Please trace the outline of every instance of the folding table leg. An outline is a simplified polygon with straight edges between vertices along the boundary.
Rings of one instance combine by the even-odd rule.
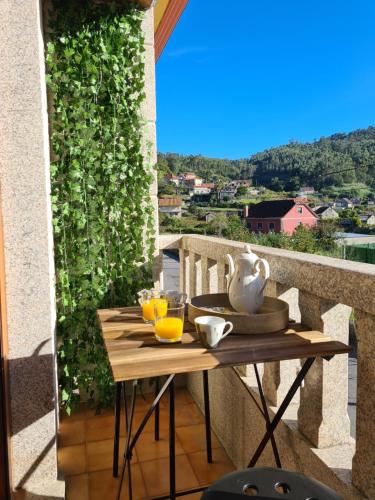
[[[247,467],[254,467],[271,437],[286,410],[294,396],[296,392],[302,383],[307,373],[315,360],[315,358],[308,358],[303,365],[296,378],[284,399],[281,405],[274,418],[270,424],[262,440],[250,461]]]
[[[160,422],[159,424],[160,416],[160,404],[158,403],[155,408],[155,415],[154,430],[155,440],[159,442],[160,436],[159,432]],[[160,379],[158,376],[156,379],[155,394],[155,398],[156,398],[160,390]]]
[[[125,381],[122,383],[123,389],[124,409],[125,411],[125,427],[127,433],[128,431],[129,426],[128,409],[127,399],[126,390],[126,383]]]
[[[128,471],[130,472],[131,448],[130,446],[134,412],[135,406],[138,381],[136,379],[133,383],[132,397],[131,404],[129,426],[127,436],[126,446],[124,454],[120,480],[119,482],[116,499],[118,500],[120,499],[122,486],[125,474],[126,467],[128,467]],[[129,488],[129,499],[132,500],[132,486],[131,475],[129,475],[129,482],[128,480]]]
[[[169,449],[170,483],[170,500],[176,500],[176,488],[175,455],[175,411],[174,388],[174,380],[172,379],[169,385]]]
[[[266,421],[266,429],[269,430],[271,424],[268,410],[260,379],[258,369],[256,364],[253,365],[256,377],[259,392],[263,409],[263,414]],[[281,462],[276,442],[275,438],[273,433],[271,433],[271,441],[274,455],[277,467],[281,469]]]
[[[131,461],[133,450],[140,436],[156,407],[159,403],[161,398],[169,388],[171,401],[170,408],[174,411],[170,411],[170,422],[171,426],[170,437],[170,449],[171,451],[175,449],[175,440],[174,401],[174,390],[173,381],[175,374],[170,374],[153,402],[147,411],[132,438],[132,429],[137,387],[138,382],[133,380],[133,387],[128,430],[123,464],[122,468],[120,481],[116,498],[119,500],[120,496],[126,468],[128,468],[129,474],[129,499],[132,500],[132,485],[130,471],[131,473]],[[175,484],[175,467],[173,467],[171,473],[171,483]],[[175,457],[175,451],[171,454]],[[170,498],[175,498],[176,493],[174,493],[175,496]],[[120,401],[121,399],[121,392],[120,394]],[[170,462],[172,465],[172,460]]]
[[[122,383],[119,381],[116,385],[115,413],[115,420],[114,439],[113,462],[113,477],[118,477],[118,459],[119,453],[120,425],[121,403],[121,399]]]
[[[211,430],[210,408],[209,393],[208,372],[206,369],[203,373],[203,377],[204,399],[205,417],[206,437],[206,442],[207,462],[212,464],[212,453]]]

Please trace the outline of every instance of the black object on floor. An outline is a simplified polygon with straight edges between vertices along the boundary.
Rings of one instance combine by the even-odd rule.
[[[246,496],[252,496],[258,500],[342,500],[342,497],[320,482],[305,476],[299,473],[287,471],[281,469],[263,468],[254,468],[228,474],[213,483],[203,494],[201,500],[238,500],[242,499]]]

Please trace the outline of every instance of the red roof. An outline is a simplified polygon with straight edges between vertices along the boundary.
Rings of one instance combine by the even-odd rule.
[[[172,206],[181,206],[182,203],[181,198],[175,197],[177,198],[167,198],[159,199],[159,206],[165,207]]]
[[[202,188],[206,188],[213,189],[215,188],[215,184],[213,183],[203,183],[200,185],[196,186],[197,189]]]

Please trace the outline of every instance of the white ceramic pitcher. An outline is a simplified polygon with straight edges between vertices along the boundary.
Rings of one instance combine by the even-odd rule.
[[[231,255],[226,255],[229,263],[230,275],[228,286],[228,293],[230,304],[237,312],[256,313],[262,305],[264,300],[263,293],[266,283],[270,275],[270,270],[268,262],[264,259],[259,258],[256,254],[252,252],[249,245],[245,245],[243,252],[236,256],[234,261]],[[264,278],[260,274],[260,268],[263,268]]]

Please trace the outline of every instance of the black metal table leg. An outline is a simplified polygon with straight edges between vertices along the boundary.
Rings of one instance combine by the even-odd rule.
[[[155,415],[154,430],[155,440],[159,442],[160,436],[159,430],[160,424],[159,422],[160,418],[160,404],[158,403],[155,408]],[[158,376],[156,379],[155,394],[155,398],[156,398],[160,390],[160,379]]]
[[[118,459],[119,455],[120,425],[121,403],[122,382],[117,382],[116,385],[115,413],[115,420],[114,439],[113,462],[113,477],[118,477]]]
[[[124,401],[125,419],[125,428],[128,433],[129,424],[128,411],[127,397],[126,392],[126,383],[125,381],[122,383],[123,387],[123,397]]]
[[[124,480],[125,472],[127,466],[130,473],[130,462],[132,454],[131,447],[131,437],[134,413],[136,398],[137,387],[138,381],[133,381],[132,399],[131,404],[129,426],[127,436],[126,445],[123,460],[121,475],[117,493],[117,500],[121,499],[120,498],[122,486]],[[132,500],[132,486],[131,475],[129,475],[129,479],[128,483],[129,487],[129,499]]]
[[[149,408],[135,432],[133,437],[131,437],[132,433],[133,420],[136,397],[137,381],[133,381],[133,386],[132,399],[130,411],[129,424],[125,449],[124,454],[124,459],[122,468],[120,481],[116,498],[119,500],[120,496],[126,468],[131,472],[131,460],[134,448],[143,430],[150,418],[156,407],[159,403],[161,398],[172,383],[175,375],[171,374],[167,379],[157,396]],[[129,473],[129,498],[132,499],[132,489],[131,476]],[[174,407],[174,398],[173,400],[173,409]],[[173,428],[174,426],[174,420],[173,422]]]
[[[209,393],[208,372],[206,369],[203,373],[203,378],[204,398],[205,418],[206,438],[206,442],[207,462],[212,464],[212,452],[211,429],[210,408]]]
[[[315,360],[315,358],[308,358],[303,365],[296,378],[284,399],[279,408],[275,416],[269,426],[262,440],[250,461],[248,467],[254,467],[277,426],[290,403],[296,392],[302,383],[307,373]]]
[[[268,410],[260,379],[258,369],[256,364],[253,365],[256,377],[259,392],[263,409],[263,414],[266,421],[266,429],[269,430],[271,424]],[[281,468],[281,462],[276,442],[275,438],[273,433],[271,433],[271,442],[275,459],[276,464],[278,468]]]
[[[176,488],[175,465],[175,412],[174,389],[174,381],[173,379],[169,385],[169,451],[170,485],[170,500],[176,500]]]

